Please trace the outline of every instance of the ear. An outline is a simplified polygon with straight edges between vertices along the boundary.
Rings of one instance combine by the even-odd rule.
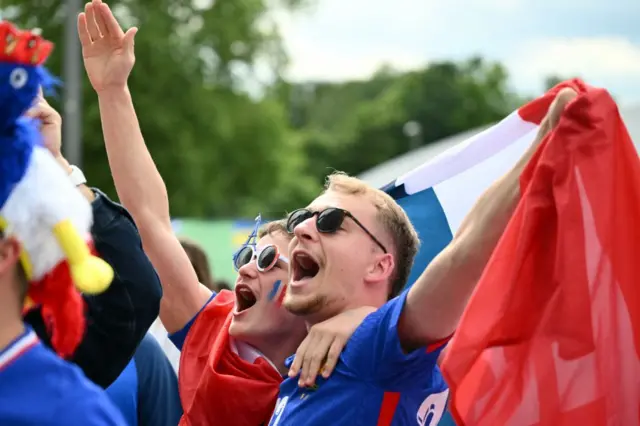
[[[372,261],[365,277],[365,282],[373,284],[382,283],[387,283],[395,268],[395,261],[393,255],[389,253],[382,254],[376,254]]]
[[[6,237],[4,238],[0,238],[0,275],[3,275],[12,270],[17,264],[19,260],[21,248],[20,244],[15,238],[11,237]]]

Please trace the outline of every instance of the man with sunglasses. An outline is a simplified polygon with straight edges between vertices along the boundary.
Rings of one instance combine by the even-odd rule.
[[[567,102],[576,95],[569,89],[560,93],[550,108],[534,143],[514,167],[483,194],[463,222],[450,244],[433,260],[413,286],[398,295],[405,286],[418,245],[418,237],[405,213],[390,196],[357,179],[341,174],[330,175],[325,191],[306,208],[295,211],[288,216],[287,230],[295,235],[289,247],[291,261],[289,286],[284,301],[285,308],[314,324],[358,306],[380,306],[378,310],[368,316],[353,334],[342,353],[331,377],[319,378],[311,391],[296,377],[291,377],[282,383],[278,402],[269,426],[351,425],[437,425],[445,409],[449,391],[437,365],[438,355],[454,331],[470,296],[519,199],[519,176],[547,132],[554,126]]]
[[[199,283],[191,262],[172,230],[166,187],[145,145],[127,85],[127,80],[134,63],[133,38],[136,28],[124,33],[106,4],[93,0],[79,17],[78,27],[87,74],[98,95],[106,149],[119,198],[131,213],[138,227],[145,250],[158,273],[163,289],[160,311],[160,318],[177,346],[182,349],[179,373],[179,390],[184,413],[181,425],[239,425],[256,426],[267,422],[273,410],[282,376],[288,371],[283,362],[289,354],[296,350],[307,334],[306,322],[282,308],[281,303],[288,278],[288,245],[291,238],[283,222],[272,222],[262,227],[259,217],[250,237],[233,259],[239,275],[233,292],[225,291],[216,294]],[[320,344],[303,344],[304,353],[313,352],[312,359],[321,358],[329,351],[338,351],[365,315],[350,315],[343,319],[335,317],[324,330]]]

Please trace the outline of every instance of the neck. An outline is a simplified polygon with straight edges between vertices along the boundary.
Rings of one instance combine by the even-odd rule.
[[[24,332],[25,328],[23,323],[20,319],[12,318],[14,319],[5,318],[1,318],[6,316],[4,315],[0,315],[0,324],[2,324],[2,328],[0,330],[0,351],[3,350],[21,334]]]
[[[17,303],[18,297],[13,289],[19,287],[5,276],[0,281],[0,287],[3,291],[0,295],[0,350],[3,350],[19,336],[24,332],[25,328],[22,318],[22,304]]]
[[[370,293],[352,297],[351,299],[333,300],[331,304],[325,302],[321,309],[313,313],[304,316],[308,330],[313,325],[321,323],[350,310],[367,307],[381,308],[387,301],[387,297],[385,293],[379,292],[375,293],[369,292]]]
[[[269,342],[265,342],[257,348],[277,369],[281,375],[285,376],[288,372],[289,369],[284,365],[287,358],[295,353],[307,332],[303,333],[300,338],[292,339],[291,335],[279,336],[280,337],[271,336]]]

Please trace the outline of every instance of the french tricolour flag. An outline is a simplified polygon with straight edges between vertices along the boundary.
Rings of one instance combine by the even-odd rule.
[[[413,284],[429,263],[451,240],[464,218],[480,195],[497,179],[507,172],[525,152],[534,139],[541,122],[556,93],[566,85],[557,87],[511,114],[500,122],[443,153],[419,167],[401,176],[383,188],[389,194],[404,208],[417,230],[421,241],[421,247],[408,283]]]
[[[555,95],[555,90],[528,104],[508,116],[500,122],[443,153],[419,167],[401,176],[383,188],[389,194],[400,204],[407,213],[418,232],[421,244],[407,285],[413,284],[436,255],[448,245],[464,218],[480,195],[497,179],[508,171],[524,153],[533,141],[539,128],[540,123]],[[441,421],[441,425],[453,425],[451,415],[447,412]]]
[[[409,282],[414,282],[434,256],[445,247],[480,194],[515,163],[532,141],[549,106],[559,90],[570,85],[579,95],[567,105],[556,127],[547,135],[520,178],[521,199],[473,294],[445,357],[443,371],[451,390],[450,409],[459,425],[552,426],[640,425],[640,268],[637,261],[640,250],[640,160],[611,96],[606,91],[590,87],[578,80],[571,80],[524,106],[496,125],[400,178],[385,188],[404,207],[417,228],[423,244]]]

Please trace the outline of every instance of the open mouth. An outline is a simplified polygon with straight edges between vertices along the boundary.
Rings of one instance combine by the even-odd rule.
[[[237,284],[234,290],[236,297],[236,312],[239,313],[248,309],[255,305],[257,301],[257,299],[250,287],[245,284]]]
[[[308,255],[302,252],[299,252],[294,255],[292,263],[293,281],[300,281],[305,279],[309,279],[314,277],[318,274],[319,270],[319,266],[317,262],[312,258]]]

